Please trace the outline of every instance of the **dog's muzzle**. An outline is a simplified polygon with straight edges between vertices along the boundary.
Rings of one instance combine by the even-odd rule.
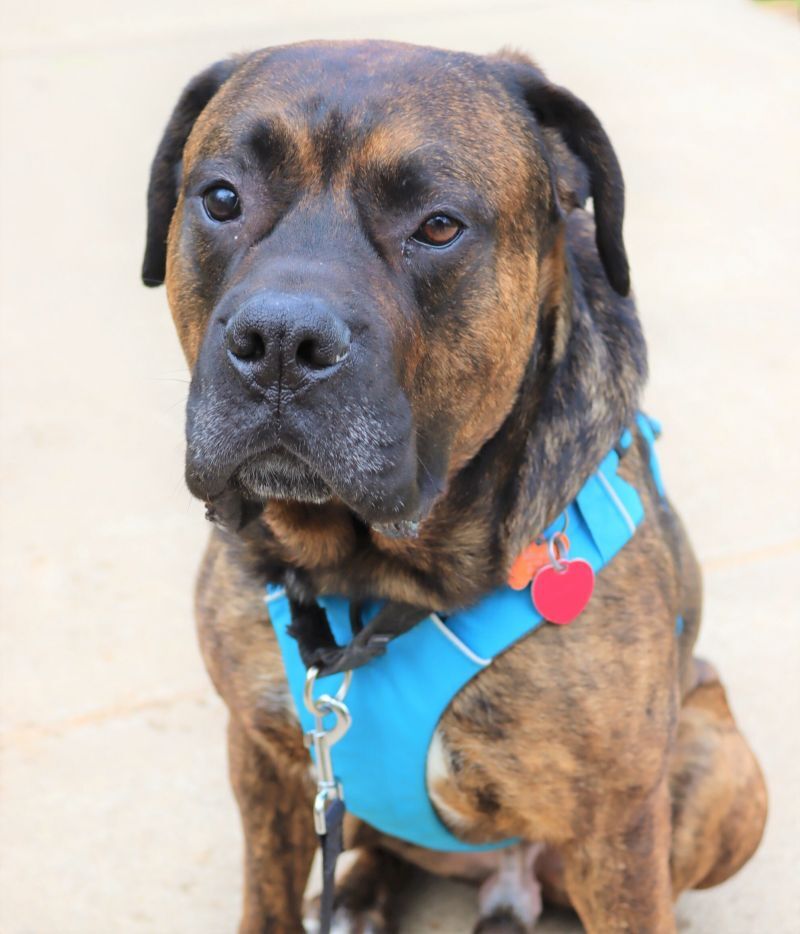
[[[295,292],[289,287],[263,287],[245,294],[231,289],[212,316],[193,376],[187,411],[187,485],[198,498],[215,502],[232,488],[257,503],[279,498],[317,504],[336,497],[355,511],[366,523],[379,525],[389,534],[411,536],[441,489],[440,472],[419,455],[413,413],[398,380],[399,367],[390,330],[365,297],[341,299],[342,288],[333,296],[307,287]]]

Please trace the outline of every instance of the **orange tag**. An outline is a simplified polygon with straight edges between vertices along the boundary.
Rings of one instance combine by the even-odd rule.
[[[522,551],[512,566],[507,579],[510,587],[515,590],[522,590],[531,582],[537,570],[549,562],[547,543],[538,544],[534,541]]]

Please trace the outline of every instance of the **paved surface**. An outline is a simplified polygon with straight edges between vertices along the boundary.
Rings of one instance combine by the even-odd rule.
[[[135,4],[52,1],[2,6],[0,77],[0,279],[2,314],[2,632],[0,682],[3,734],[0,822],[0,929],[8,934],[230,933],[240,908],[240,832],[225,773],[222,707],[210,689],[196,651],[190,605],[193,573],[206,533],[201,513],[182,485],[182,409],[187,377],[161,291],[145,291],[138,283],[146,173],[161,127],[185,79],[229,51],[316,36],[384,36],[487,52],[511,41],[533,53],[555,78],[592,102],[617,145],[628,182],[627,241],[653,362],[646,406],[667,425],[661,451],[670,492],[687,520],[705,567],[708,609],[700,648],[722,668],[738,715],[766,768],[773,802],[768,834],[758,857],[728,885],[684,896],[677,905],[681,931],[788,934],[798,930],[800,544],[798,417],[800,322],[797,281],[800,46],[797,24],[740,0],[638,3],[633,0],[524,0],[381,4],[345,0],[321,13],[304,0],[271,11],[263,1],[145,0]],[[427,885],[414,897],[407,931],[467,931],[475,894],[458,886]],[[542,931],[578,931],[568,917],[549,914]]]

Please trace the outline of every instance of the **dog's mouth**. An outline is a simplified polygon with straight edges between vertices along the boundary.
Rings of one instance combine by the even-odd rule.
[[[232,505],[235,515],[237,497],[242,503],[242,514],[252,516],[272,500],[318,505],[333,501],[349,509],[365,525],[391,537],[413,537],[445,488],[446,466],[445,445],[421,444],[407,398],[398,391],[390,394],[391,404],[363,397],[366,391],[360,383],[347,384],[340,392],[319,392],[313,399],[289,400],[278,415],[261,398],[256,405],[243,403],[236,388],[197,377],[193,379],[187,411],[186,483],[193,495],[208,504],[211,518],[222,517],[223,503]]]
[[[381,535],[391,538],[417,538],[421,523],[430,511],[434,500],[440,491],[438,486],[422,492],[418,508],[412,515],[396,515],[394,509],[381,516],[382,510],[371,505],[365,512],[358,504],[348,503],[343,499],[334,482],[325,478],[299,455],[281,446],[251,455],[232,471],[224,485],[216,492],[200,493],[196,483],[189,487],[206,502],[208,518],[229,527],[240,528],[256,517],[269,500],[279,500],[321,505],[335,498],[345,502],[365,524]]]
[[[285,449],[278,449],[250,457],[235,473],[232,479],[233,483],[246,494],[257,500],[266,501],[270,499],[289,500],[318,504],[326,502],[332,498],[334,494],[329,484],[304,461],[297,455]]]

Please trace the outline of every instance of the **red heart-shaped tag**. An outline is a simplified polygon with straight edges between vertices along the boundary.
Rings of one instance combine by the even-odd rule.
[[[583,610],[591,597],[594,586],[594,572],[590,564],[581,558],[573,560],[562,560],[562,570],[550,565],[540,569],[534,579],[531,592],[534,605],[543,618],[554,624],[567,624],[574,620]]]

